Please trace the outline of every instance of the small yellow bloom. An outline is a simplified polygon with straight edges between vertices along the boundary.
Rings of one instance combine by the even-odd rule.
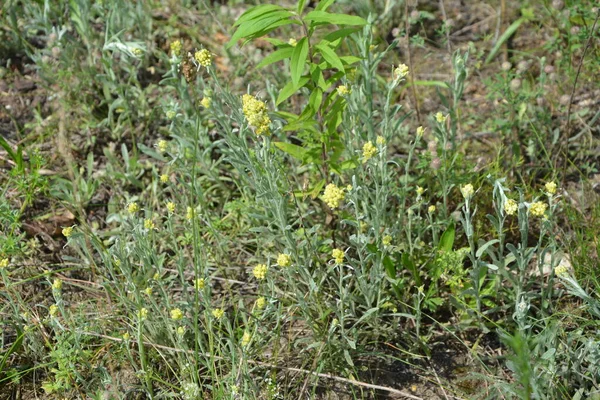
[[[435,116],[436,121],[441,124],[445,122],[447,120],[448,116],[443,114],[444,113],[438,112]]]
[[[179,326],[176,331],[177,335],[179,336],[183,336],[185,333],[185,327],[183,326]]]
[[[344,251],[338,248],[332,250],[332,256],[336,264],[342,264],[344,260],[345,255]]]
[[[188,206],[186,209],[186,219],[189,220],[193,219],[195,213],[192,207]]]
[[[416,137],[419,139],[423,136],[424,132],[425,129],[421,126],[419,126],[416,131]]]
[[[138,318],[141,320],[145,320],[147,318],[148,314],[148,310],[145,308],[141,308],[137,313]]]
[[[368,161],[370,159],[377,153],[377,149],[370,140],[364,144],[363,149],[363,163]]]
[[[258,264],[258,265],[254,267],[253,272],[254,277],[259,280],[262,280],[266,278],[267,270],[268,272],[268,267],[264,264]]]
[[[376,140],[376,144],[380,146],[382,146],[386,144],[386,139],[382,136],[377,136]]]
[[[264,308],[266,304],[266,299],[263,297],[258,297],[255,303],[256,308],[260,310]]]
[[[568,267],[563,264],[559,264],[554,270],[556,276],[561,277],[567,277],[569,276]]]
[[[128,341],[130,338],[130,334],[127,332],[126,332],[122,335],[122,339],[125,341]]]
[[[9,263],[9,259],[8,258],[4,258],[0,260],[0,268],[4,268],[8,267]]]
[[[388,246],[390,245],[392,241],[392,237],[389,235],[385,235],[382,239],[382,243],[384,246]]]
[[[351,93],[351,89],[344,85],[339,85],[341,86],[338,86],[336,90],[337,90],[338,95],[339,95],[343,97],[348,95]]]
[[[59,310],[58,306],[54,304],[49,307],[49,313],[52,317],[56,316]]]
[[[199,291],[203,289],[204,289],[205,285],[205,279],[201,278],[199,278],[194,281],[194,288]]]
[[[210,66],[212,61],[212,57],[211,53],[207,50],[203,49],[196,52],[195,51],[194,57],[198,64],[204,67],[208,67]]]
[[[430,205],[428,208],[428,212],[429,214],[433,214],[436,210],[436,206],[434,205]]]
[[[472,184],[468,184],[463,186],[462,186],[460,190],[464,198],[467,199],[471,198],[474,193],[474,188]]]
[[[349,185],[346,186],[346,191],[348,191],[348,192],[352,191],[353,187],[353,186],[349,184]]]
[[[249,94],[242,95],[242,110],[249,125],[254,128],[257,135],[267,134],[269,132],[271,120],[267,113],[267,108],[266,103],[259,100],[255,97]]]
[[[422,196],[424,194],[425,190],[423,187],[417,186],[416,190],[417,196]]]
[[[507,215],[514,215],[518,210],[518,205],[516,201],[512,199],[507,199],[505,203],[504,204],[504,210]]]
[[[114,264],[117,268],[121,266],[121,260],[119,259],[115,259],[114,262]]]
[[[163,183],[167,183],[169,179],[168,175],[166,174],[162,174],[160,177],[160,182]]]
[[[160,280],[160,275],[157,271],[153,276],[153,280],[157,281]]]
[[[67,238],[71,236],[73,232],[73,227],[66,227],[62,229],[62,232],[63,236]]]
[[[292,260],[290,255],[284,253],[280,253],[277,258],[277,264],[281,267],[287,267],[291,265]]]
[[[159,152],[163,153],[167,151],[168,147],[168,142],[165,140],[159,140],[156,145],[156,149],[157,148]]]
[[[335,209],[339,207],[341,202],[345,199],[345,194],[343,190],[332,183],[327,185],[321,198],[331,209]]]
[[[209,97],[204,97],[201,101],[201,104],[204,108],[209,109],[212,103],[212,99]]]
[[[166,207],[169,213],[173,213],[175,210],[176,206],[174,202],[168,202],[166,205]]]
[[[52,284],[52,289],[56,291],[60,291],[62,289],[63,283],[61,279],[55,278]]]
[[[252,335],[247,331],[245,331],[242,337],[241,341],[241,345],[245,347],[246,346],[250,343]]]
[[[542,217],[545,213],[547,209],[548,205],[547,204],[540,201],[533,203],[530,206],[529,211],[532,216],[538,217]]]
[[[148,288],[144,289],[144,293],[148,296],[151,296],[153,292],[152,288],[150,287],[146,287]]]
[[[135,212],[139,211],[139,207],[137,203],[136,202],[132,202],[128,204],[127,209],[129,213],[137,213]]]
[[[172,55],[173,55],[177,57],[181,56],[182,44],[180,40],[176,40],[170,44],[170,48]]]
[[[212,314],[215,319],[221,319],[224,315],[224,310],[220,308],[217,308],[212,310]]]
[[[297,44],[297,40],[295,38],[291,38],[288,40],[288,44],[293,47],[296,47]]]
[[[174,308],[176,309],[172,309],[170,312],[171,319],[176,320],[180,320],[182,319],[184,315],[182,311],[178,308]]]
[[[551,195],[552,195],[556,194],[557,190],[557,185],[555,182],[551,181],[552,182],[547,182],[545,185],[546,192]]]
[[[148,230],[154,230],[156,227],[152,219],[145,219],[144,222],[144,228]]]
[[[394,73],[396,75],[396,79],[401,79],[408,75],[409,71],[409,67],[408,66],[404,64],[400,64],[399,66],[395,68]]]

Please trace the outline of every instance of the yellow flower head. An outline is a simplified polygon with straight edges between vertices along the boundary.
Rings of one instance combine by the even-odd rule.
[[[4,268],[8,267],[9,263],[9,259],[7,258],[2,258],[4,259],[0,259],[0,268]]]
[[[136,202],[132,202],[128,204],[127,209],[128,212],[134,214],[132,213],[137,213],[135,212],[139,211],[139,207],[137,203]]]
[[[204,67],[208,67],[210,66],[212,61],[212,57],[211,53],[207,50],[205,49],[201,49],[203,50],[196,51],[194,55],[195,60],[197,61],[199,65]]]
[[[59,310],[57,305],[54,304],[49,307],[49,312],[50,316],[55,317]]]
[[[504,204],[504,210],[507,215],[514,215],[518,210],[518,205],[516,201],[512,199],[507,199],[505,203]]]
[[[256,279],[260,280],[264,280],[266,278],[267,270],[268,272],[268,267],[264,264],[257,264],[253,269],[253,274]]]
[[[148,288],[144,289],[144,293],[148,296],[151,296],[153,292],[152,288],[150,287],[146,287]]]
[[[436,206],[434,205],[430,205],[428,208],[428,212],[429,214],[433,214],[436,210]]]
[[[557,185],[555,182],[551,181],[552,182],[547,182],[545,185],[546,192],[551,195],[552,195],[556,194],[557,190]]]
[[[157,271],[153,276],[153,280],[157,281],[160,280],[160,276],[161,277],[159,273]]]
[[[263,297],[258,297],[255,303],[256,308],[260,310],[264,308],[266,304],[266,299]]]
[[[567,266],[566,266],[563,264],[559,264],[554,270],[556,276],[561,277],[568,277],[569,274]]]
[[[247,331],[245,331],[242,337],[241,341],[241,345],[245,347],[246,346],[250,343],[252,335]]]
[[[184,315],[182,311],[178,308],[177,308],[170,310],[170,315],[172,320],[180,320],[182,319]]]
[[[205,279],[201,278],[199,278],[194,281],[194,288],[199,291],[203,289],[204,289],[205,285]]]
[[[145,320],[147,318],[148,314],[148,310],[145,308],[141,308],[137,313],[138,318],[141,320]]]
[[[416,131],[416,137],[419,139],[423,136],[424,132],[425,129],[421,126],[419,126]]]
[[[461,187],[460,190],[462,194],[465,199],[468,199],[472,197],[474,193],[474,188],[472,184],[468,184]]]
[[[167,183],[169,179],[168,175],[166,174],[162,174],[160,177],[160,182],[163,183]]]
[[[277,258],[277,264],[281,267],[287,267],[291,265],[292,260],[290,255],[284,253],[280,253]]]
[[[73,227],[66,227],[62,229],[62,232],[63,236],[67,238],[71,236],[73,231]]]
[[[224,315],[224,310],[220,308],[217,308],[212,310],[212,314],[215,319],[221,319]]]
[[[212,99],[209,97],[204,97],[200,102],[203,107],[207,109],[210,108],[210,107],[212,103]]]
[[[125,341],[128,341],[130,338],[130,334],[127,332],[126,332],[122,335],[122,339]]]
[[[408,66],[404,64],[400,64],[399,66],[395,68],[394,73],[396,77],[396,79],[401,79],[408,75],[409,71],[409,67]]]
[[[169,213],[173,213],[175,211],[176,207],[175,203],[173,202],[168,202],[166,205],[166,207]]]
[[[542,217],[545,213],[547,209],[548,205],[544,202],[538,201],[539,202],[532,203],[530,206],[529,211],[532,216],[538,217]]]
[[[352,192],[353,186],[349,184],[348,184],[346,187],[346,191],[350,192],[351,190]]]
[[[424,194],[425,190],[423,187],[417,186],[416,190],[417,196],[422,196]]]
[[[176,332],[178,336],[183,336],[185,333],[185,328],[184,326],[181,326],[177,327],[177,328]]]
[[[295,38],[291,38],[288,40],[288,44],[293,47],[296,47],[297,44],[297,40]]]
[[[186,209],[186,219],[190,220],[193,219],[195,213],[192,207],[188,206]]]
[[[382,146],[386,144],[386,139],[382,136],[377,136],[376,140],[376,144],[380,146]]]
[[[439,112],[435,114],[435,117],[436,121],[441,124],[445,122],[448,117],[448,115],[444,115],[443,113]]]
[[[340,264],[343,263],[345,255],[344,251],[338,248],[332,250],[332,256],[336,264]]]
[[[170,120],[174,119],[176,116],[176,111],[172,110],[168,110],[165,115],[166,115],[166,118]]]
[[[331,209],[335,209],[339,207],[341,202],[344,200],[345,196],[344,190],[332,183],[327,185],[321,198]]]
[[[363,145],[363,163],[368,161],[371,158],[377,153],[377,149],[370,140]]]
[[[156,147],[157,148],[159,152],[163,153],[167,151],[168,147],[168,143],[166,140],[162,140],[162,139],[157,142]]]
[[[62,289],[63,283],[61,279],[57,278],[55,278],[52,284],[52,289],[56,291],[60,291]]]
[[[170,48],[172,55],[173,55],[177,57],[181,56],[182,44],[180,40],[176,40],[170,44]]]
[[[344,85],[339,85],[341,86],[338,86],[336,90],[337,90],[338,95],[344,97],[350,94],[351,93],[351,89]]]
[[[267,108],[266,103],[261,101],[249,94],[242,95],[242,110],[249,125],[254,128],[257,135],[268,134],[271,121],[267,113]]]
[[[382,243],[384,246],[388,246],[390,245],[392,241],[392,237],[389,235],[385,235],[382,239]]]
[[[154,230],[156,226],[155,225],[152,219],[145,219],[144,222],[144,228],[148,230]]]

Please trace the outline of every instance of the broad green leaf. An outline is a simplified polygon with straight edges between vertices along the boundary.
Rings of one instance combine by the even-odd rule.
[[[342,62],[335,52],[325,44],[319,44],[315,46],[316,48],[327,62],[340,71],[345,72]]]
[[[440,241],[438,245],[438,249],[441,250],[448,252],[452,251],[453,243],[454,245],[455,235],[455,230],[454,223],[452,222],[441,236]]]
[[[233,26],[238,26],[245,22],[259,17],[264,16],[273,11],[286,10],[282,6],[270,4],[262,4],[264,5],[259,5],[251,8],[244,12],[238,19]]]
[[[487,248],[494,244],[499,242],[499,239],[494,239],[487,242],[480,247],[479,248],[476,253],[476,257],[479,258],[480,258],[483,253],[487,250]]]
[[[255,33],[271,29],[283,25],[277,23],[283,22],[292,23],[288,21],[281,21],[288,19],[292,14],[286,11],[282,11],[280,12],[275,12],[264,18],[260,18],[246,22],[239,26],[239,27],[233,35],[229,42],[227,43],[226,48],[230,48],[240,39],[252,36]]]
[[[328,23],[338,25],[357,25],[362,26],[367,24],[367,21],[360,17],[356,16],[352,16],[344,14],[339,14],[329,13],[319,10],[315,10],[308,13],[304,18],[305,21],[309,21],[317,23]]]
[[[297,13],[300,14],[303,12],[306,2],[306,0],[299,0],[297,8]]]
[[[307,59],[309,48],[308,38],[304,37],[297,44],[294,48],[291,58],[291,75],[292,81],[294,85],[298,84],[302,75]]]
[[[294,48],[290,46],[291,47],[287,47],[279,49],[270,54],[261,61],[255,68],[261,68],[271,64],[282,60],[291,57],[293,52]]]
[[[315,9],[315,10],[324,11],[332,4],[336,1],[334,0],[321,0]]]
[[[511,24],[506,30],[500,37],[490,52],[490,53],[483,64],[488,64],[496,55],[500,49],[503,44],[515,33],[522,23],[526,21],[527,18],[521,17]]]
[[[339,58],[344,64],[349,65],[353,64],[362,60],[362,58],[354,56],[343,56]]]
[[[333,43],[340,39],[348,36],[352,34],[353,33],[357,32],[362,28],[342,28],[328,34],[324,37],[324,40]],[[335,47],[339,44],[337,43],[333,46]]]
[[[280,92],[276,102],[276,106],[280,104],[292,95],[302,87],[309,81],[309,77],[302,77],[296,85],[292,81],[288,82]]]
[[[281,142],[274,142],[273,144],[278,148],[291,156],[296,159],[300,161],[304,159],[306,153],[306,149],[300,146],[295,145],[291,143]]]
[[[351,159],[352,160],[347,160],[341,163],[340,168],[342,171],[345,170],[353,169],[357,167],[358,167],[359,163],[355,160]]]
[[[322,188],[324,187],[326,182],[325,179],[322,179],[316,184],[310,192],[310,195],[312,199],[314,199],[318,197],[321,192]]]
[[[320,88],[316,87],[312,92],[309,98],[309,99],[308,103],[312,109],[316,112],[319,108],[321,105],[323,97],[323,92]]]

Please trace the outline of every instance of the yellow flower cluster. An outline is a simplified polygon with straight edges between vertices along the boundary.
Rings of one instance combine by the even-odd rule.
[[[351,89],[344,85],[339,85],[341,86],[338,86],[336,90],[337,90],[338,95],[343,96],[343,97],[348,95],[351,93]]]
[[[395,68],[394,73],[396,75],[396,79],[401,79],[408,75],[409,71],[409,67],[408,66],[404,64],[400,64],[399,66]]]
[[[245,331],[242,337],[241,341],[241,345],[245,347],[246,346],[250,343],[251,339],[251,334],[247,331]]]
[[[168,202],[166,205],[167,210],[169,213],[173,213],[175,210],[176,206],[174,202]]]
[[[370,159],[377,153],[377,149],[370,140],[364,144],[363,149],[363,163],[365,163]]]
[[[278,255],[277,260],[277,264],[281,267],[287,267],[291,265],[291,262],[292,260],[290,255],[283,253],[282,253]]]
[[[271,121],[267,113],[267,108],[266,103],[259,100],[253,96],[245,93],[242,98],[242,109],[249,125],[256,129],[256,135],[268,134]]]
[[[425,189],[423,187],[417,186],[416,190],[417,196],[422,196],[424,193]]]
[[[193,219],[195,213],[192,207],[188,206],[186,209],[186,219],[189,220]]]
[[[345,255],[344,251],[338,248],[332,250],[332,256],[336,264],[340,264],[343,263]]]
[[[540,201],[533,203],[530,206],[529,211],[532,216],[538,217],[542,217],[545,213],[547,209],[547,204]]]
[[[151,296],[153,292],[152,288],[151,287],[147,287],[144,291],[144,292],[147,296]]]
[[[173,56],[179,57],[181,54],[182,48],[182,44],[180,40],[176,40],[170,44],[170,49]]]
[[[195,280],[194,284],[194,288],[199,291],[203,289],[204,289],[205,285],[205,279],[201,278],[199,278]]]
[[[327,185],[321,198],[331,209],[335,209],[339,207],[341,202],[344,200],[345,196],[344,190],[332,183]]]
[[[142,308],[138,311],[137,315],[140,320],[145,320],[147,318],[148,314],[148,310],[146,308]]]
[[[171,319],[176,320],[180,320],[182,319],[184,314],[183,313],[179,308],[174,308],[176,309],[172,309],[170,312]]]
[[[518,208],[518,205],[516,201],[512,199],[507,199],[505,203],[504,204],[504,210],[507,215],[513,215],[517,212]]]
[[[210,107],[212,103],[212,99],[209,97],[204,97],[200,102],[203,107],[207,109],[210,108]]]
[[[254,267],[253,272],[254,277],[259,280],[263,280],[266,278],[267,270],[268,272],[268,267],[264,264],[259,264]]]
[[[57,305],[54,304],[49,307],[49,313],[52,317],[56,316],[59,310]]]
[[[464,198],[467,199],[471,198],[474,193],[474,188],[472,184],[468,184],[463,186],[462,186],[460,190]]]
[[[376,144],[380,146],[382,146],[386,144],[386,139],[382,136],[377,136],[376,140]]]
[[[390,245],[392,241],[392,237],[389,235],[385,235],[382,239],[382,243],[384,246],[388,246]]]
[[[167,183],[169,179],[169,176],[166,174],[162,174],[159,179],[160,179],[161,184],[162,183]]]
[[[144,228],[148,230],[154,230],[156,226],[152,219],[145,219],[144,222]]]
[[[448,117],[448,115],[444,115],[443,113],[439,112],[435,114],[435,117],[436,121],[441,124],[445,122]]]
[[[0,268],[4,268],[8,267],[9,263],[9,259],[8,258],[4,258],[0,260]]]
[[[63,283],[61,279],[55,278],[52,284],[52,289],[56,291],[60,291],[62,289]]]
[[[552,182],[547,182],[545,185],[546,192],[551,195],[552,195],[556,194],[557,190],[557,185],[555,182],[551,181]]]
[[[436,206],[434,205],[430,205],[428,208],[428,212],[429,214],[433,214],[436,210]]]
[[[177,335],[182,336],[185,334],[185,327],[183,326],[179,326],[176,331]]]
[[[296,47],[297,44],[297,40],[295,38],[291,38],[288,40],[288,44],[293,47]]]
[[[256,308],[259,309],[259,310],[264,308],[266,304],[266,299],[263,297],[258,297],[255,303]]]
[[[218,320],[222,318],[224,315],[224,310],[220,308],[215,308],[217,309],[213,309],[212,312],[213,317]]]
[[[133,214],[134,213],[138,211],[139,211],[139,207],[137,203],[136,202],[132,202],[128,204],[127,208],[128,212]]]
[[[201,49],[203,50],[196,51],[194,55],[195,60],[199,63],[198,64],[204,67],[208,67],[211,65],[212,57],[211,53],[207,50],[205,49]]]
[[[566,277],[569,275],[567,266],[566,266],[563,264],[559,264],[555,269],[554,271],[556,276],[561,277]]]
[[[168,148],[168,142],[165,140],[159,140],[156,145],[157,149],[162,153],[166,152]]]
[[[424,133],[424,128],[421,126],[419,126],[416,131],[416,136],[419,140],[423,135]]]
[[[67,238],[71,236],[73,231],[73,227],[66,227],[62,229],[62,232],[63,236]]]

